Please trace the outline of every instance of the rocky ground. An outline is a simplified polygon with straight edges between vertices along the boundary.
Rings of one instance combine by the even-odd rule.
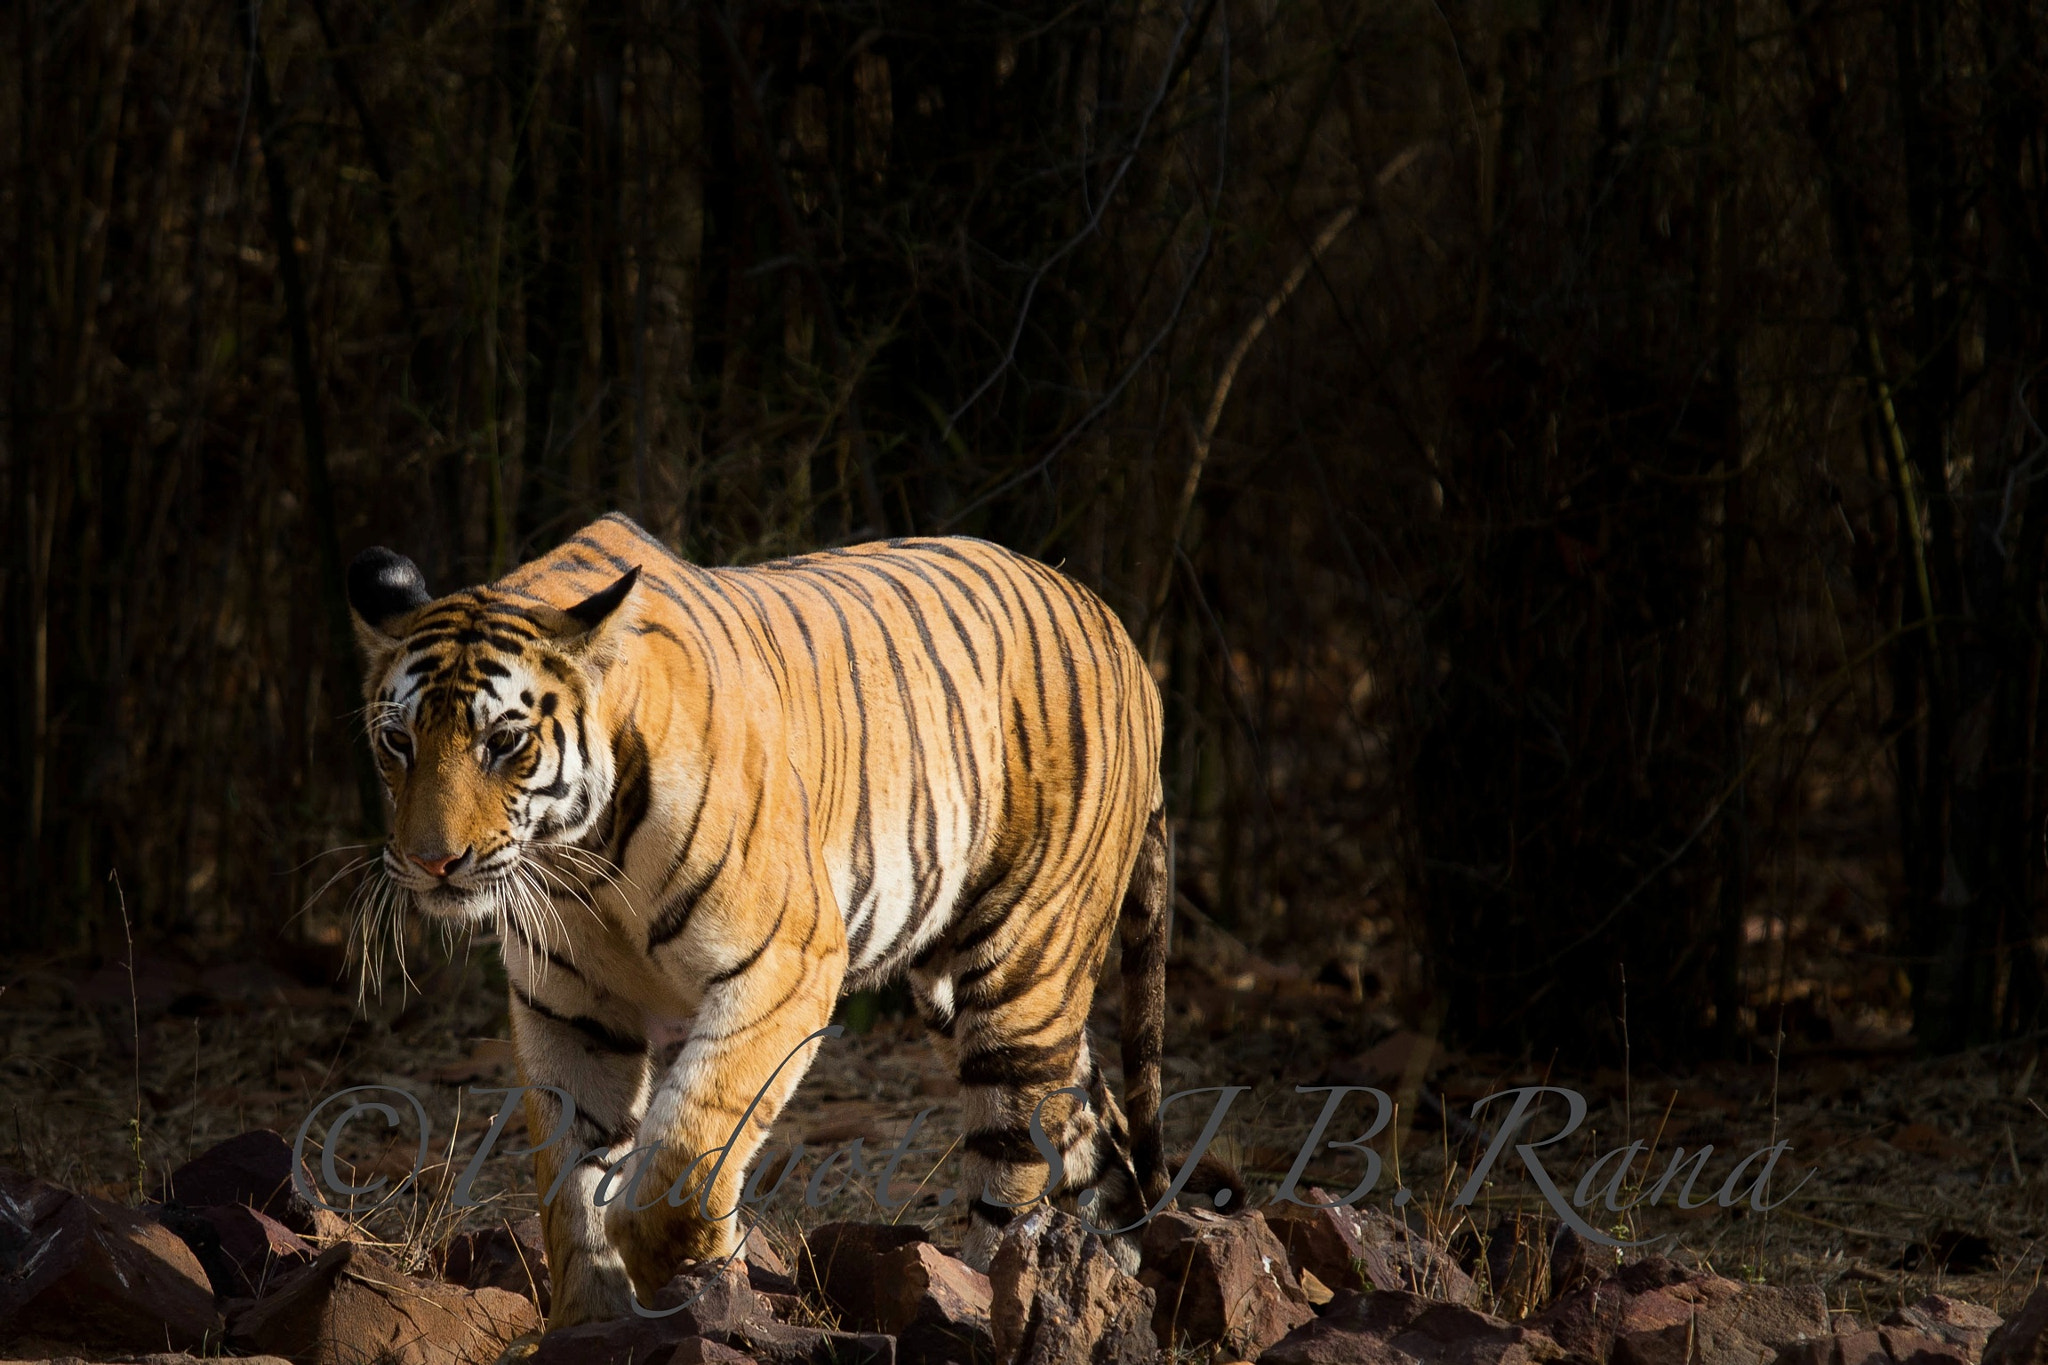
[[[1224,1214],[1193,1206],[1162,1213],[1145,1225],[1136,1277],[1075,1216],[1041,1206],[1005,1229],[987,1276],[968,1268],[915,1224],[834,1221],[811,1226],[783,1253],[757,1232],[738,1261],[687,1268],[656,1297],[661,1314],[540,1332],[550,1287],[536,1219],[503,1219],[438,1244],[411,1273],[361,1229],[305,1197],[315,1184],[280,1135],[255,1129],[172,1171],[156,1199],[135,1210],[13,1172],[0,1172],[0,1335],[11,1358],[126,1360],[166,1365],[223,1353],[314,1365],[377,1361],[403,1365],[684,1365],[749,1361],[786,1365],[1143,1365],[1166,1360],[1308,1365],[2021,1365],[2048,1350],[2048,1289],[2035,1289],[2012,1317],[1954,1295],[1928,1294],[1876,1321],[1831,1305],[1819,1286],[1755,1285],[1654,1256],[1624,1262],[1566,1229],[1551,1239],[1536,1310],[1513,1320],[1484,1309],[1481,1283],[1425,1228],[1372,1208],[1343,1207],[1312,1187],[1306,1201]]]
[[[1662,1365],[1678,1323],[1680,1351],[1761,1365],[1875,1365],[1931,1352],[1977,1361],[1992,1322],[2028,1323],[2048,1222],[2048,1118],[2034,1099],[2036,1044],[1921,1061],[1881,1019],[1819,1038],[1792,1020],[1779,1053],[1672,1076],[1640,1066],[1569,1076],[1543,1058],[1458,1055],[1370,999],[1354,968],[1276,964],[1193,927],[1175,945],[1168,1089],[1239,1086],[1213,1148],[1243,1172],[1257,1216],[1184,1212],[1147,1229],[1145,1271],[1130,1283],[1058,1217],[1026,1222],[986,1287],[941,1250],[959,1244],[956,1090],[906,1017],[848,1018],[849,1035],[827,1045],[776,1133],[746,1281],[720,1279],[727,1315],[659,1345],[664,1360],[903,1359],[1275,1359],[1577,1360]],[[484,1089],[512,1082],[500,984],[488,949],[415,969],[415,984],[362,1004],[336,988],[333,960],[194,966],[156,957],[87,971],[59,962],[16,964],[0,997],[10,1115],[1,1120],[0,1355],[116,1359],[151,1350],[277,1354],[297,1361],[491,1359],[539,1324],[530,1163],[497,1155],[483,1161],[468,1211],[448,1198],[497,1108]],[[378,1085],[402,1124],[361,1115],[336,1151],[355,1183],[420,1177],[381,1209],[336,1198],[344,1214],[256,1220],[250,1196],[176,1190],[178,1168],[241,1133],[275,1132],[274,1157],[326,1095]],[[1271,1200],[1324,1099],[1295,1086],[1378,1085],[1399,1107],[1371,1146],[1386,1167],[1353,1225]],[[1469,1191],[1511,1102],[1481,1097],[1542,1082],[1575,1090],[1588,1102],[1581,1128],[1537,1154],[1558,1192],[1547,1196],[1509,1145]],[[863,1227],[859,1266],[889,1264],[887,1309],[809,1269],[821,1234]],[[871,1166],[924,1114],[886,1202],[869,1179],[811,1178],[858,1138]],[[987,1326],[971,1345],[915,1355],[926,1297]],[[1322,1146],[1298,1182],[1342,1193],[1360,1180],[1360,1154]],[[1738,1161],[1784,1142],[1763,1212],[1746,1197],[1761,1160],[1730,1181]],[[1623,1254],[1558,1232],[1560,1203],[1634,1248]],[[1186,1148],[1218,1096],[1184,1099],[1172,1114],[1174,1144]],[[1356,1095],[1323,1137],[1358,1137],[1372,1105]],[[174,1301],[122,1317],[121,1277]],[[385,1346],[334,1345],[349,1322],[383,1323]],[[1553,1095],[1518,1141],[1555,1131],[1567,1108]],[[1097,1037],[1117,1036],[1115,1000],[1097,1006]],[[444,1354],[405,1355],[411,1338],[453,1341]],[[645,1365],[658,1344],[632,1339],[620,1348]],[[317,1187],[324,1119],[307,1136]],[[1710,1145],[1687,1202],[1678,1208],[1690,1164]],[[1640,1141],[1629,1163],[1600,1155]],[[805,1144],[780,1186],[784,1151]]]

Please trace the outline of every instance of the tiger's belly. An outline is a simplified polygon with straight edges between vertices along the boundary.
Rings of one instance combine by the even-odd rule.
[[[850,859],[830,867],[831,882],[842,909],[848,940],[848,968],[842,993],[880,985],[944,931],[961,912],[967,861],[962,850],[955,861],[927,863],[904,856],[892,868],[885,861],[865,888]]]
[[[845,728],[804,732],[804,782],[812,803],[824,872],[847,934],[846,992],[880,985],[946,931],[973,898],[973,886],[998,843],[1015,779],[1004,742],[1005,681],[997,674],[981,680],[965,667],[943,678],[921,676],[914,656],[901,665],[912,686],[895,696],[866,691],[856,703],[850,678],[836,679],[847,692],[836,712]],[[891,676],[885,661],[865,659],[862,675],[870,680]]]

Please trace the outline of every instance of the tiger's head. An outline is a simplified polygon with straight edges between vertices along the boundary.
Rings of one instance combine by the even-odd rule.
[[[456,922],[509,919],[516,928],[547,895],[546,850],[574,851],[605,813],[614,785],[614,762],[602,721],[601,679],[617,650],[638,568],[567,610],[481,587],[433,600],[415,563],[391,551],[376,547],[360,554],[347,570],[348,597],[368,664],[365,685],[368,738],[391,801],[392,829],[380,855],[384,874],[425,914]]]

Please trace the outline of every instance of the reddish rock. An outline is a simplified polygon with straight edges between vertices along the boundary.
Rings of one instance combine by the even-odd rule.
[[[218,1357],[203,1357],[185,1353],[158,1353],[121,1356],[122,1365],[221,1365]],[[292,1365],[286,1358],[273,1356],[234,1357],[234,1365]],[[86,1365],[83,1360],[76,1356],[51,1358],[38,1365]],[[27,1361],[0,1360],[0,1365],[29,1365]]]
[[[709,1263],[687,1268],[656,1294],[648,1307],[656,1311],[675,1310],[660,1317],[627,1316],[606,1322],[584,1324],[549,1332],[525,1365],[649,1365],[689,1338],[705,1338],[726,1346],[735,1332],[768,1318],[767,1307],[748,1284],[746,1268],[736,1259],[721,1265]]]
[[[836,1314],[842,1326],[858,1331],[880,1331],[881,1314],[877,1301],[877,1267],[883,1258],[906,1247],[930,1241],[925,1231],[916,1225],[834,1222],[809,1230],[798,1253],[796,1280],[804,1292],[816,1296]]]
[[[687,1306],[667,1320],[692,1326],[691,1334],[718,1339],[751,1321],[767,1317],[759,1296],[751,1289],[745,1265],[736,1258],[725,1262],[709,1262],[688,1266],[657,1293],[651,1307],[659,1311],[687,1302]]]
[[[402,1276],[385,1258],[354,1243],[337,1243],[232,1321],[228,1339],[239,1347],[286,1356],[299,1365],[356,1365],[373,1359],[383,1365],[491,1365],[515,1337],[540,1330],[540,1318],[532,1302],[518,1295],[492,1288],[472,1289]]]
[[[256,1209],[238,1204],[191,1209],[164,1205],[159,1216],[164,1225],[180,1237],[195,1254],[219,1298],[256,1298],[290,1273],[311,1262],[317,1254],[314,1248],[290,1229]]]
[[[1529,1365],[1562,1359],[1566,1352],[1547,1335],[1523,1326],[1513,1326],[1471,1308],[1434,1301],[1403,1291],[1379,1291],[1363,1294],[1347,1291],[1338,1294],[1317,1318],[1289,1333],[1258,1356],[1259,1365]]]
[[[2002,1323],[2000,1316],[1990,1308],[1939,1294],[1931,1294],[1895,1311],[1883,1320],[1884,1325],[1908,1329],[1957,1346],[1972,1365],[1980,1360],[1990,1336]]]
[[[1674,1356],[1685,1365],[1683,1351],[1705,1347],[1726,1352],[1729,1359],[1745,1359],[1752,1353],[1767,1361],[1778,1349],[1830,1332],[1824,1301],[1817,1291],[1752,1288],[1690,1271],[1666,1259],[1654,1257],[1622,1267],[1609,1279],[1565,1294],[1527,1323],[1550,1336],[1575,1357],[1596,1361],[1624,1361],[1629,1365],[1666,1365]],[[1688,1365],[1702,1365],[1696,1353]]]
[[[201,1264],[182,1240],[155,1221],[118,1206],[12,1172],[0,1171],[0,1337],[45,1336],[100,1346],[144,1349],[197,1347],[220,1328],[214,1290]]]
[[[1108,1247],[1071,1215],[1043,1206],[1010,1223],[999,1239],[991,1263],[991,1326],[997,1360],[1015,1365],[1151,1365],[1160,1351],[1151,1323],[1156,1303],[1154,1293],[1123,1272]]]
[[[457,1235],[449,1241],[441,1258],[441,1274],[446,1281],[472,1289],[488,1287],[521,1294],[533,1300],[544,1316],[550,1309],[550,1284],[540,1220],[535,1216]]]
[[[916,1226],[841,1222],[823,1225],[807,1233],[798,1254],[797,1283],[833,1312],[841,1327],[856,1333],[897,1335],[896,1358],[908,1362],[958,1362],[963,1365],[990,1359],[993,1348],[988,1318],[990,1293],[987,1279],[931,1245],[924,1230]],[[752,1348],[766,1359],[769,1348],[758,1340]],[[786,1309],[773,1315],[786,1322],[792,1315]],[[750,1275],[766,1278],[750,1261]]]
[[[1830,1336],[1810,1338],[1786,1348],[1775,1356],[1776,1365],[1968,1365],[1962,1347],[1906,1328],[1886,1327],[1839,1332]]]
[[[1796,1287],[1740,1285],[1730,1305],[1719,1315],[1731,1328],[1775,1351],[1811,1338],[1828,1335],[1831,1327],[1824,1294],[1815,1286]],[[1717,1316],[1702,1310],[1703,1318]]]
[[[722,1344],[700,1337],[690,1337],[676,1345],[663,1365],[748,1365],[754,1358]]]
[[[1143,1230],[1143,1265],[1138,1279],[1155,1293],[1154,1334],[1162,1343],[1195,1346],[1219,1344],[1234,1357],[1251,1357],[1315,1315],[1287,1262],[1286,1252],[1258,1211],[1228,1218],[1198,1208],[1183,1212],[1169,1212],[1152,1219]]]
[[[2048,1287],[2036,1287],[2017,1313],[1990,1334],[1981,1356],[1982,1365],[2041,1365],[2048,1355],[2048,1308]]]
[[[1803,1341],[1831,1335],[1825,1300],[1819,1289],[1744,1285],[1717,1276],[1700,1276],[1635,1295],[1625,1306],[1614,1334],[1613,1365],[1768,1365],[1779,1353]]]
[[[928,1243],[912,1243],[886,1255],[875,1268],[875,1329],[897,1336],[897,1359],[904,1365],[973,1365],[994,1360],[994,1345],[990,1323],[992,1289],[988,1278]]]
[[[1418,1228],[1374,1209],[1354,1206],[1312,1208],[1282,1203],[1263,1210],[1297,1277],[1305,1269],[1332,1289],[1404,1291],[1454,1303],[1473,1304],[1478,1298],[1477,1286],[1447,1251],[1433,1242]],[[1301,1197],[1327,1205],[1333,1196],[1313,1187]]]
[[[244,1204],[257,1209],[301,1236],[333,1236],[342,1229],[339,1215],[314,1206],[293,1182],[294,1160],[290,1144],[280,1135],[270,1130],[254,1130],[224,1141],[173,1171],[162,1189],[163,1202],[193,1208]],[[300,1165],[306,1188],[321,1193],[311,1174]]]
[[[1594,1245],[1568,1227],[1561,1225],[1551,1243],[1548,1261],[1548,1302],[1554,1302],[1565,1294],[1593,1286],[1616,1267],[1612,1248]]]
[[[882,1334],[832,1331],[765,1321],[745,1325],[728,1335],[727,1345],[764,1365],[896,1365],[895,1338]]]
[[[763,1288],[760,1282],[754,1281],[752,1285],[755,1289],[765,1315],[776,1322],[797,1323],[809,1321],[810,1313],[801,1296]],[[755,1273],[750,1269],[750,1282]]]
[[[750,1286],[760,1295],[770,1314],[778,1321],[795,1321],[801,1307],[801,1289],[794,1275],[779,1253],[771,1246],[759,1227],[750,1230],[741,1247]]]
[[[742,1244],[741,1254],[751,1271],[757,1270],[782,1279],[793,1280],[792,1272],[782,1257],[775,1249],[759,1226],[750,1229]]]

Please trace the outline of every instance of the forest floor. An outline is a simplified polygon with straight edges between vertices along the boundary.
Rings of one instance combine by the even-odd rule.
[[[1534,1061],[1450,1052],[1305,967],[1262,960],[1222,933],[1184,925],[1175,949],[1169,997],[1168,1091],[1239,1085],[1214,1148],[1246,1175],[1254,1205],[1268,1199],[1291,1165],[1324,1098],[1295,1086],[1376,1084],[1400,1101],[1395,1119],[1373,1143],[1387,1169],[1363,1202],[1390,1209],[1397,1188],[1412,1192],[1398,1215],[1429,1223],[1482,1283],[1483,1302],[1510,1319],[1541,1303],[1555,1210],[1510,1144],[1468,1204],[1456,1200],[1512,1101],[1498,1098],[1473,1119],[1474,1101],[1514,1087],[1548,1083],[1585,1096],[1585,1123],[1537,1155],[1565,1201],[1589,1192],[1587,1219],[1666,1254],[1745,1280],[1821,1285],[1832,1307],[1873,1317],[1936,1289],[2011,1311],[2040,1277],[2048,1231],[2048,1114],[2032,1095],[2041,1048],[2033,1042],[1926,1061],[1901,1033],[1877,1025],[1677,1074],[1641,1067],[1574,1076]],[[513,1084],[503,991],[491,948],[443,961],[369,1003],[264,964],[240,960],[203,969],[147,956],[89,971],[60,961],[17,962],[0,990],[1,1078],[12,1113],[0,1121],[0,1164],[129,1203],[155,1193],[168,1169],[234,1133],[265,1126],[292,1138],[321,1100],[351,1086],[387,1087],[358,1097],[408,1107],[394,1089],[415,1095],[431,1124],[423,1179],[362,1226],[416,1262],[460,1225],[535,1206],[530,1160],[494,1154],[476,1184],[483,1207],[454,1210],[448,1190],[479,1144],[497,1101],[470,1088]],[[834,1217],[914,1219],[956,1244],[964,1201],[940,1202],[955,1180],[958,1092],[912,1019],[884,1013],[826,1044],[776,1131],[766,1162],[801,1138],[799,1166],[758,1209],[771,1239]],[[423,1141],[412,1116],[389,1134],[375,1115],[361,1115],[340,1145],[356,1171],[403,1178]],[[1678,1209],[1683,1171],[1656,1201],[1616,1214],[1600,1202],[1621,1162],[1594,1163],[1634,1139],[1646,1146],[1617,1187],[1634,1196],[1656,1186],[1682,1147],[1688,1163],[1711,1144],[1687,1211]],[[860,1138],[871,1168],[929,1110],[893,1187],[903,1206],[883,1208],[871,1179],[844,1180],[846,1160],[813,1182],[821,1156]],[[1339,1194],[1360,1180],[1359,1154],[1324,1148],[1301,1181]],[[1742,1156],[1785,1143],[1764,1213],[1747,1206],[1761,1157],[1730,1179]],[[1212,1093],[1183,1099],[1172,1114],[1172,1140],[1184,1147],[1216,1101]],[[1326,1142],[1355,1138],[1371,1120],[1370,1101],[1354,1095],[1324,1134]],[[1518,1140],[1558,1130],[1566,1105],[1553,1096]],[[1097,1002],[1096,1039],[1117,1036],[1113,987]],[[329,1104],[309,1136],[309,1154],[343,1105]],[[1115,1076],[1114,1043],[1097,1050]]]

